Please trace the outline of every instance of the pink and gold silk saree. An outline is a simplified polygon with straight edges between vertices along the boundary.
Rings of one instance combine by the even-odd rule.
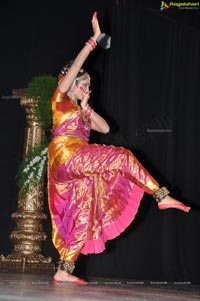
[[[78,258],[79,254],[98,253],[102,252],[105,248],[106,241],[116,237],[127,228],[127,227],[134,219],[144,193],[145,192],[152,194],[159,188],[159,184],[155,180],[144,168],[129,150],[122,147],[110,146],[98,144],[89,144],[89,137],[91,125],[90,120],[86,119],[82,114],[81,108],[70,99],[67,94],[61,94],[57,88],[52,98],[53,128],[53,137],[49,145],[48,152],[48,192],[49,206],[52,223],[52,239],[54,244],[60,255],[60,259],[74,261]]]

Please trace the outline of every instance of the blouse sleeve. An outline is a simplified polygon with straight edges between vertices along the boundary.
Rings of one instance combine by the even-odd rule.
[[[65,93],[61,92],[59,88],[59,86],[56,87],[58,88],[56,88],[52,97],[52,102],[61,102],[63,100]]]
[[[51,99],[51,103],[52,111],[53,115],[54,115],[58,103],[62,103],[63,100],[65,95],[67,94],[62,92],[61,92],[59,88],[59,86],[57,86],[57,88],[55,90]]]

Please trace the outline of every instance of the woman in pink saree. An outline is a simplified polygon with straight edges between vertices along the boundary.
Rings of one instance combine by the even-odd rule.
[[[134,219],[139,207],[144,192],[151,194],[158,203],[158,209],[176,208],[187,212],[191,209],[170,196],[166,187],[160,187],[158,183],[129,150],[122,147],[111,146],[96,144],[89,144],[90,129],[104,133],[109,132],[109,127],[106,121],[88,105],[89,96],[90,76],[81,67],[91,51],[95,49],[97,39],[101,33],[96,13],[94,13],[92,20],[93,35],[79,53],[73,63],[64,67],[59,74],[59,82],[52,98],[53,130],[53,137],[48,148],[48,186],[49,206],[52,223],[52,239],[60,257],[59,265],[53,280],[57,282],[68,282],[85,283],[85,281],[73,275],[76,260],[80,254],[99,253],[104,251],[106,241],[115,238],[123,232]]]

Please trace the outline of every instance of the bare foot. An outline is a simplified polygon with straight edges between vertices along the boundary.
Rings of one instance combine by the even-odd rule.
[[[53,281],[56,282],[68,282],[82,284],[86,283],[86,281],[73,275],[69,273],[67,273],[64,271],[58,269],[54,276]]]
[[[158,203],[158,208],[162,210],[167,209],[173,208],[181,210],[185,212],[189,212],[191,208],[187,206],[168,195],[168,196],[165,197],[162,201]]]

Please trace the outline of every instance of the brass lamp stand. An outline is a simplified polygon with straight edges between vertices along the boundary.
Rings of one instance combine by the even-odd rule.
[[[44,203],[44,183],[33,187],[25,198],[18,199],[18,204],[17,211],[11,215],[16,222],[16,227],[10,236],[14,246],[12,254],[6,256],[0,255],[0,267],[1,271],[35,272],[44,271],[51,271],[55,270],[53,261],[51,257],[46,257],[41,254],[41,249],[42,243],[46,240],[47,236],[43,230],[43,222],[47,217],[43,211]],[[26,155],[30,147],[33,147],[41,143],[44,134],[44,130],[39,123],[34,113],[34,110],[37,105],[37,101],[29,98],[25,95],[23,95],[24,89],[13,90],[13,94],[20,97],[20,105],[25,108],[26,116],[25,141],[24,142],[24,155]]]

